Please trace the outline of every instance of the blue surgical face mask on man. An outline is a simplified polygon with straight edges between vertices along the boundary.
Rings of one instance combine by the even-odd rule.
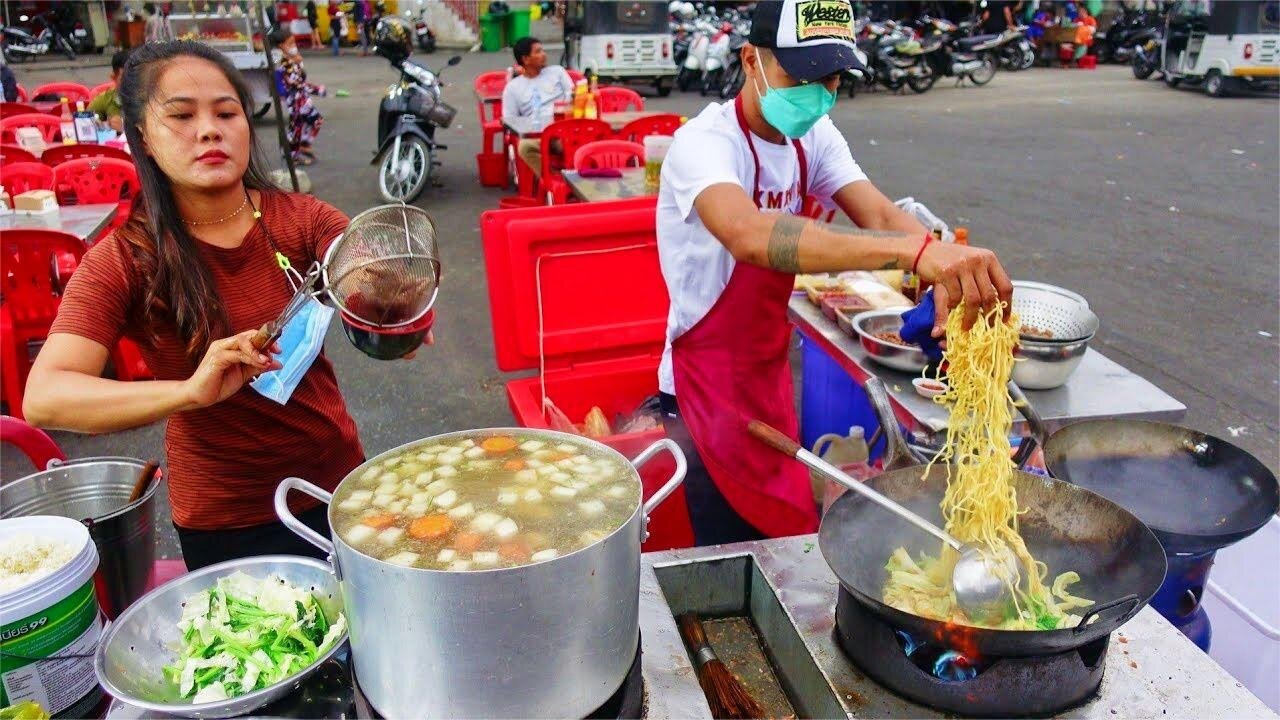
[[[772,88],[761,64],[761,74],[768,92],[763,93],[753,78],[753,84],[761,102],[761,110],[766,122],[789,138],[795,139],[803,136],[835,105],[836,95],[820,83],[811,83],[785,88]]]
[[[320,353],[334,309],[325,305],[312,296],[307,298],[304,305],[285,325],[277,342],[282,351],[277,356],[282,368],[262,374],[250,383],[254,390],[282,405],[286,404],[304,376]],[[302,280],[295,271],[290,268],[285,271],[296,292]]]

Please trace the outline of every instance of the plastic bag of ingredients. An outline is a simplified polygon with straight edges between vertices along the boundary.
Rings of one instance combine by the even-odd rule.
[[[895,201],[895,205],[917,219],[926,229],[933,230],[940,229],[942,234],[941,241],[946,242],[954,242],[955,236],[946,223],[933,213],[924,204],[917,201],[912,197],[906,197]]]
[[[839,274],[840,278],[850,290],[865,299],[874,309],[907,308],[913,307],[914,303],[899,291],[885,284],[869,271],[852,271]]]
[[[599,406],[593,406],[586,416],[584,420],[583,434],[587,437],[597,439],[607,437],[613,434],[612,430],[603,412]]]

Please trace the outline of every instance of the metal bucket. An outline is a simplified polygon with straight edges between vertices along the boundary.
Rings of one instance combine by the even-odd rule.
[[[68,461],[0,487],[0,517],[6,518],[36,515],[56,515],[85,522],[98,551],[99,566],[95,581],[99,602],[105,615],[113,619],[130,604],[145,594],[155,561],[154,496],[159,483],[153,483],[141,499],[126,507],[133,486],[145,464],[142,460],[120,457],[98,457]]]

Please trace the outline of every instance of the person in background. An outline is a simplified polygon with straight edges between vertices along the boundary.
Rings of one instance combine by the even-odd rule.
[[[143,13],[146,19],[145,23],[144,38],[145,42],[165,42],[174,39],[168,16],[158,11],[153,2],[145,2],[143,6]]]
[[[982,14],[982,32],[989,34],[999,34],[1015,24],[1013,19],[1012,10],[1013,3],[1007,0],[988,0],[986,7]]]
[[[327,11],[329,19],[329,24],[330,42],[333,56],[337,57],[340,53],[343,19],[343,13],[341,12],[338,0],[329,0]]]
[[[1093,41],[1097,26],[1097,22],[1084,5],[1080,4],[1078,8],[1074,41],[1075,48],[1074,53],[1074,59],[1077,63],[1087,52]]]
[[[318,9],[315,0],[307,0],[305,7],[305,12],[311,32],[311,48],[314,49],[321,47],[322,43],[320,37],[318,21]]]
[[[368,25],[369,11],[367,0],[354,0],[352,12],[353,18],[359,38],[360,50],[360,55],[363,57],[368,55],[369,40],[369,29]]]
[[[18,82],[15,74],[9,66],[7,62],[0,58],[0,82],[3,88],[3,100],[6,102],[17,102],[19,97],[18,90]]]
[[[112,70],[110,80],[114,85],[93,98],[88,105],[88,109],[107,122],[112,129],[118,132],[123,132],[122,110],[118,97],[118,88],[125,65],[130,53],[130,50],[122,50],[113,54],[111,61]]]
[[[522,73],[508,81],[503,92],[503,121],[522,132],[537,132],[552,121],[554,102],[571,100],[574,84],[564,68],[558,65],[548,65],[545,51],[541,42],[531,37],[523,37],[513,44],[513,55]],[[517,151],[521,159],[539,176],[541,171],[541,145],[538,139],[520,139]]]
[[[281,99],[289,115],[287,133],[294,161],[299,164],[310,165],[315,161],[312,145],[323,123],[323,117],[312,101],[311,97],[326,95],[325,88],[308,82],[301,55],[294,37],[287,29],[278,26],[269,33],[269,41],[282,51],[282,57],[279,69],[285,92]]]

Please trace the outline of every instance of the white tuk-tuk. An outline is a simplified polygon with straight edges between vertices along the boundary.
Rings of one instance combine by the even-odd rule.
[[[566,3],[564,26],[564,66],[584,72],[593,72],[606,81],[629,83],[638,81],[653,85],[660,96],[669,95],[677,70],[673,57],[673,40],[670,29],[666,2],[615,2],[595,0],[570,0]]]
[[[1167,84],[1175,86],[1184,81],[1201,84],[1210,96],[1223,96],[1234,90],[1275,89],[1280,86],[1280,0],[1189,0],[1175,3],[1167,14],[1165,39],[1162,54],[1162,70]]]

